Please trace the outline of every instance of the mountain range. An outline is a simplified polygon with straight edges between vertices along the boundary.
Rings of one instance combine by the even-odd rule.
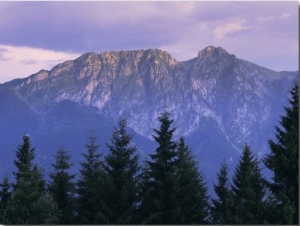
[[[22,134],[29,133],[32,139],[32,144],[36,149],[36,160],[49,171],[54,153],[61,147],[68,149],[76,166],[81,159],[81,153],[85,151],[84,146],[91,131],[97,136],[101,151],[105,153],[114,127],[121,117],[126,118],[129,133],[133,134],[133,140],[138,146],[142,161],[149,154],[154,152],[157,146],[152,138],[153,130],[159,126],[157,118],[162,111],[166,110],[170,111],[176,130],[174,139],[184,136],[188,145],[199,162],[199,168],[203,171],[208,183],[214,182],[222,160],[228,161],[231,171],[238,160],[244,144],[248,143],[259,158],[269,151],[268,140],[274,137],[275,127],[288,104],[289,92],[298,80],[298,71],[292,72],[285,71],[277,72],[238,58],[221,47],[209,46],[199,52],[195,58],[185,61],[177,61],[168,52],[156,49],[125,51],[109,51],[98,53],[85,53],[76,59],[60,63],[50,70],[42,70],[25,78],[13,80],[0,85],[0,155],[1,175],[9,173],[14,169],[13,164],[14,152],[20,143]]]

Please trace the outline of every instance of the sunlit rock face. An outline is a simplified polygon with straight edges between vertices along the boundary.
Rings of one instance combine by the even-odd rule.
[[[199,51],[197,57],[186,61],[177,61],[167,52],[157,49],[125,51],[110,51],[99,53],[86,53],[72,61],[67,61],[57,65],[49,71],[43,70],[24,79],[19,79],[0,85],[0,89],[9,89],[26,108],[26,112],[30,110],[38,123],[32,131],[40,135],[47,127],[50,132],[63,120],[53,114],[67,108],[77,111],[72,120],[76,121],[79,116],[82,123],[98,117],[104,118],[113,123],[123,117],[127,119],[128,126],[135,133],[150,140],[154,128],[158,128],[157,117],[165,109],[170,111],[176,127],[176,139],[180,136],[186,137],[197,156],[204,158],[206,154],[221,158],[229,159],[241,150],[242,145],[246,142],[255,148],[257,153],[264,153],[267,149],[267,141],[274,132],[274,126],[278,125],[279,115],[284,113],[283,106],[287,105],[290,91],[297,79],[298,72],[276,72],[240,59],[219,47],[209,46],[203,50]],[[67,107],[63,107],[67,100],[76,103]],[[65,124],[74,129],[74,124],[64,119]],[[93,109],[92,113],[83,109]],[[86,122],[85,127],[91,126]],[[0,132],[5,135],[5,130]]]

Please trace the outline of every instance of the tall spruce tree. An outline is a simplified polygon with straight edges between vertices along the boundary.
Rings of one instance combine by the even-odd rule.
[[[29,180],[30,172],[32,171],[33,165],[33,160],[35,157],[35,149],[30,147],[32,146],[31,145],[30,136],[25,134],[22,138],[23,139],[23,143],[20,145],[15,154],[16,154],[16,159],[14,159],[14,163],[17,169],[17,172],[13,172],[13,173],[15,176],[17,182],[22,177],[28,177]],[[17,183],[16,186],[18,185]]]
[[[137,147],[132,144],[132,136],[127,133],[126,128],[126,119],[120,119],[118,128],[115,128],[110,141],[111,143],[107,145],[109,149],[109,153],[105,158],[105,169],[107,176],[107,185],[110,186],[106,190],[106,205],[108,208],[107,216],[110,224],[129,224],[136,223],[137,210],[138,178],[138,174],[139,168],[138,163],[139,157],[137,153]]]
[[[178,181],[179,191],[177,196],[177,200],[180,208],[180,221],[177,223],[184,224],[201,224],[208,223],[209,209],[209,197],[207,194],[207,189],[204,178],[202,172],[198,170],[197,162],[192,154],[183,137],[181,137],[177,146],[178,152],[178,159],[176,165],[177,170],[175,175],[176,175]]]
[[[99,145],[95,144],[97,139],[93,132],[92,132],[88,138],[87,144],[85,145],[86,149],[86,153],[83,153],[84,161],[80,162],[81,167],[79,177],[77,184],[77,222],[81,224],[102,224],[109,223],[103,213],[103,188],[104,184],[103,180],[104,176],[103,167],[103,163],[101,159],[102,154],[99,151]]]
[[[48,224],[55,223],[57,219],[57,211],[56,204],[50,195],[46,193],[45,187],[45,183],[41,169],[33,164],[34,155],[34,148],[31,148],[30,139],[29,135],[23,135],[23,143],[21,144],[16,152],[16,158],[14,161],[17,168],[17,172],[14,172],[16,182],[13,186],[13,191],[5,209],[5,223],[10,224]]]
[[[147,204],[153,212],[149,212],[148,223],[155,224],[175,224],[180,222],[180,209],[177,197],[179,190],[178,179],[176,176],[176,163],[177,159],[176,144],[173,140],[173,135],[176,129],[171,127],[171,126],[174,121],[170,119],[170,112],[165,111],[157,118],[160,123],[160,130],[155,129],[153,137],[158,144],[158,147],[155,154],[150,155],[152,161],[147,161],[149,168],[151,192],[151,202]]]
[[[216,200],[212,198],[212,202],[211,213],[212,223],[217,224],[232,224],[233,222],[231,218],[232,214],[230,211],[230,208],[232,205],[231,201],[230,184],[228,177],[228,166],[225,161],[223,161],[219,172],[217,176],[218,183],[213,185],[214,186],[214,190],[217,196]]]
[[[231,186],[232,197],[233,199],[233,204],[231,208],[233,215],[233,224],[261,224],[266,223],[264,210],[265,210],[264,204],[264,200],[266,192],[264,180],[262,176],[261,172],[257,158],[253,156],[249,145],[245,143],[243,150],[242,155],[238,164],[235,169],[235,170]]]
[[[277,211],[276,215],[281,217],[277,223],[288,224],[299,224],[299,97],[298,84],[295,84],[291,92],[291,98],[289,101],[290,106],[285,108],[285,115],[281,117],[280,126],[275,126],[276,134],[275,134],[277,141],[269,140],[269,144],[271,151],[264,160],[264,163],[268,169],[270,169],[273,173],[272,181],[267,184],[278,201]]]
[[[70,164],[70,156],[67,150],[60,148],[54,156],[55,158],[55,163],[53,164],[54,172],[50,174],[51,181],[50,183],[49,190],[52,195],[58,206],[58,209],[60,213],[59,218],[57,222],[59,224],[69,224],[74,223],[75,213],[75,186],[74,179],[75,175],[72,175],[68,172],[73,164]]]

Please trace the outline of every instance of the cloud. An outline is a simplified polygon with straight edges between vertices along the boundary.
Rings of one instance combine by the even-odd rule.
[[[10,2],[0,2],[0,13],[1,17],[0,24],[0,45],[13,47],[20,46],[26,46],[31,49],[35,49],[34,57],[25,53],[21,59],[15,59],[23,54],[19,52],[12,56],[0,50],[0,61],[3,63],[7,61],[16,65],[0,64],[0,80],[6,73],[18,77],[32,74],[43,68],[49,69],[54,65],[70,58],[57,54],[64,52],[67,56],[71,53],[100,52],[107,50],[126,50],[160,48],[169,52],[178,60],[188,60],[196,56],[198,51],[209,45],[221,46],[230,52],[247,60],[256,59],[256,63],[263,64],[267,58],[271,63],[265,66],[279,64],[274,59],[273,49],[279,49],[279,52],[298,42],[298,2],[259,2],[221,1],[217,2],[211,1],[137,1],[130,2],[98,1],[79,2],[75,1],[66,1]],[[292,58],[297,58],[298,54],[291,51],[289,61],[284,53],[278,55],[278,59],[282,57],[281,63],[285,65],[295,64],[298,68],[298,63],[290,63]],[[54,51],[47,56],[56,56],[49,60],[39,59],[37,49]],[[242,34],[248,32],[242,38],[237,34]],[[260,58],[262,51],[267,55]],[[18,73],[12,72],[14,67]],[[24,50],[31,53],[32,50]],[[24,70],[18,70],[22,66]],[[32,67],[31,71],[27,70]]]
[[[245,20],[240,20],[242,21],[238,21],[230,23],[223,24],[216,27],[213,31],[214,36],[216,40],[220,40],[224,38],[226,36],[230,34],[233,34],[238,33],[242,31],[248,30],[252,28],[251,26],[244,26]]]
[[[5,45],[0,45],[0,83],[6,82],[15,78],[27,77],[31,74],[35,73],[42,69],[50,70],[54,66],[58,64],[67,60],[72,60],[80,56],[79,54],[62,52],[30,47],[20,47]]]
[[[96,51],[111,49],[111,50],[122,49],[126,46],[129,48],[135,47],[140,48],[144,46],[152,47],[156,43],[164,43],[171,42],[177,38],[182,34],[178,29],[183,30],[188,26],[190,15],[194,8],[194,2],[100,2],[27,2],[9,5],[9,3],[3,4],[11,7],[0,7],[1,20],[0,25],[1,34],[0,39],[0,43],[9,45],[30,46],[45,48],[62,51],[79,51],[83,52]],[[8,13],[10,10],[14,14]]]
[[[37,60],[31,59],[24,59],[26,60],[21,60],[20,63],[24,65],[27,65],[36,64],[39,62]]]
[[[0,61],[6,61],[10,59],[6,57],[5,58],[5,53],[8,51],[4,48],[0,48]]]
[[[279,20],[285,20],[293,16],[289,13],[283,12],[285,13],[280,14],[282,15],[276,16],[272,16],[274,15],[256,17],[255,20],[261,22],[265,22]]]
[[[289,13],[283,13],[280,18],[282,19],[286,19],[291,17],[292,15]]]
[[[264,17],[257,17],[256,20],[260,22],[263,22],[272,21],[276,19],[276,17],[272,16],[266,16]]]

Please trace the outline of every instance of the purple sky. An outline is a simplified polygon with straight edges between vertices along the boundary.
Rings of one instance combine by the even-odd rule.
[[[197,56],[198,51],[210,45],[219,46],[240,58],[277,71],[288,70],[294,71],[298,70],[299,44],[299,1],[251,1],[247,2],[239,1],[224,2],[182,1],[146,2],[142,1],[128,2],[114,2],[110,1],[90,2],[61,2],[0,2],[0,84],[15,78],[26,77],[43,69],[50,70],[53,66],[66,60],[74,59],[86,52],[100,52],[108,50],[128,50],[157,48],[167,51],[176,59],[180,61],[192,59]]]

